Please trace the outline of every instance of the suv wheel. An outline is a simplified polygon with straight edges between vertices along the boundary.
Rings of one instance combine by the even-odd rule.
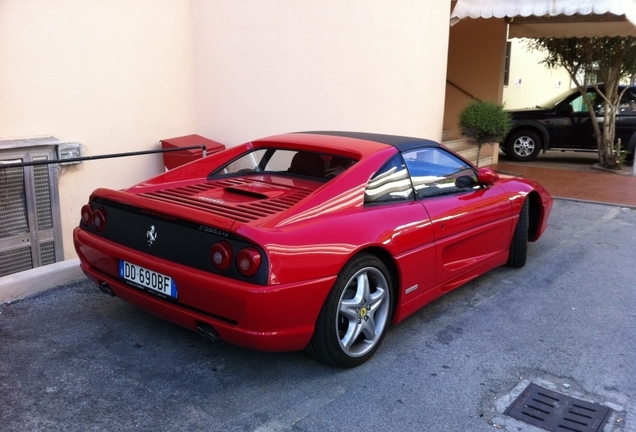
[[[506,153],[512,160],[519,161],[530,161],[536,158],[541,150],[542,146],[541,140],[537,134],[529,130],[520,130],[516,131],[513,131],[509,136],[506,142],[506,147],[507,149]]]

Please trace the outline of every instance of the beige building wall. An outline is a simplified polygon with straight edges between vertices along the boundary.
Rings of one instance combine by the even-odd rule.
[[[503,19],[465,19],[451,27],[448,60],[448,75],[446,85],[446,103],[444,109],[444,129],[447,133],[448,139],[457,139],[461,137],[457,122],[460,113],[467,104],[476,98],[483,100],[501,103],[502,99],[503,78],[507,30],[507,25]]]
[[[356,0],[293,1],[289,0],[249,1],[217,0],[193,0],[195,21],[196,115],[197,130],[200,134],[229,145],[276,133],[318,129],[359,131],[411,135],[440,140],[442,129],[450,2]]]
[[[506,107],[511,109],[533,107],[573,87],[571,80],[567,72],[562,68],[550,69],[540,63],[545,57],[541,51],[529,51],[525,39],[514,38],[510,40],[511,44],[509,83],[503,90],[503,101]]]
[[[0,0],[0,140],[40,136],[53,136],[62,141],[80,141],[85,156],[159,148],[159,139],[194,133],[194,70],[191,2],[182,0]],[[123,188],[157,173],[162,169],[161,156],[152,155],[84,162],[75,166],[62,168],[59,174],[59,186],[65,259],[75,257],[71,232],[78,222],[81,206],[86,203],[92,190],[98,187]]]
[[[159,148],[160,139],[195,133],[231,145],[271,134],[312,129],[350,130],[420,136],[440,140],[442,131],[450,2],[355,0],[325,0],[318,2],[283,0],[258,1],[254,0],[0,0],[0,140],[53,136],[62,141],[82,142],[84,156]],[[153,155],[86,162],[59,170],[59,186],[65,259],[75,257],[71,233],[91,192],[98,187],[124,188],[162,171],[162,156]]]

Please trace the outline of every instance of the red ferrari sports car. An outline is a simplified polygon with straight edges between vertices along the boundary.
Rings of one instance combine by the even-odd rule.
[[[368,360],[380,346],[389,325],[398,323],[433,300],[493,268],[503,265],[518,267],[525,265],[528,242],[536,241],[545,230],[553,199],[544,188],[531,181],[497,174],[489,168],[477,168],[439,144],[425,139],[375,134],[338,132],[305,132],[268,137],[237,146],[169,171],[123,191],[96,189],[82,210],[80,226],[74,230],[74,240],[83,271],[105,292],[212,339],[266,351],[305,350],[319,360],[342,367],[354,367]]]

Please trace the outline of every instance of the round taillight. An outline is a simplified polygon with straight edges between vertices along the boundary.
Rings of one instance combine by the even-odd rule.
[[[89,226],[91,225],[93,216],[93,212],[91,207],[88,203],[82,207],[81,212],[81,219],[84,224],[84,225]]]
[[[106,213],[104,208],[101,208],[93,212],[92,217],[92,222],[94,227],[97,231],[101,231],[104,229],[106,221]]]
[[[261,256],[258,250],[252,247],[248,247],[243,249],[237,254],[236,261],[237,269],[242,275],[246,277],[250,277],[254,275],[258,272],[261,262]]]
[[[232,251],[231,247],[229,243],[225,241],[222,241],[212,246],[210,253],[210,260],[213,267],[218,271],[223,271],[227,269],[230,265],[232,260]]]

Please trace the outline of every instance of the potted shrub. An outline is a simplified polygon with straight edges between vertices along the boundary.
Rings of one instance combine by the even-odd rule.
[[[474,100],[468,104],[460,114],[458,124],[462,135],[467,139],[468,143],[478,146],[477,161],[477,167],[479,164],[479,158],[482,145],[488,143],[498,143],[502,141],[511,128],[511,124],[510,115],[504,109],[503,105],[492,102],[478,100]]]

